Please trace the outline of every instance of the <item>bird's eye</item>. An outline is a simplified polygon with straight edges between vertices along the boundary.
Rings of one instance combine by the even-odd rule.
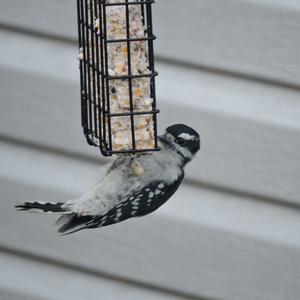
[[[181,146],[185,144],[185,141],[183,139],[179,138],[179,140],[178,138],[176,142],[178,145],[182,145]]]

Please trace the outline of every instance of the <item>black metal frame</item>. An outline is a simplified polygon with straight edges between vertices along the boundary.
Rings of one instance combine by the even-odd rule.
[[[80,66],[81,100],[82,116],[82,124],[87,141],[91,145],[99,147],[104,156],[109,156],[118,153],[127,153],[131,154],[141,152],[158,151],[157,124],[157,114],[159,111],[156,106],[155,78],[158,74],[154,68],[153,40],[156,38],[153,34],[152,27],[152,4],[155,0],[137,0],[133,2],[128,0],[122,0],[118,3],[109,3],[105,0],[77,0],[78,4],[78,24],[79,46],[81,51]],[[127,36],[123,39],[108,40],[107,36],[106,11],[106,7],[116,5],[121,5],[125,7],[126,17],[126,27]],[[131,123],[132,149],[118,151],[113,149],[112,141],[111,118],[125,116],[130,117]],[[108,43],[127,43],[128,55],[128,74],[123,76],[113,76],[109,75],[108,66]],[[112,113],[110,109],[110,100],[109,85],[110,81],[117,79],[127,80],[129,87],[130,111],[122,113]],[[134,122],[134,115],[152,115],[154,127],[154,141],[155,147],[152,149],[136,149],[136,140]],[[133,97],[132,80],[136,78],[144,78],[146,77],[150,78],[150,96],[153,100],[152,111],[134,111],[133,102]],[[131,65],[131,43],[136,41],[145,41],[148,47],[149,74],[132,74]],[[140,5],[144,24],[146,26],[145,37],[139,38],[130,38],[129,9],[129,5]],[[99,28],[95,28],[95,20],[100,19],[100,24]]]

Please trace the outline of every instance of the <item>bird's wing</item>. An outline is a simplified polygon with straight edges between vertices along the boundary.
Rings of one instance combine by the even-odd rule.
[[[106,214],[98,216],[79,216],[75,214],[70,215],[69,219],[65,216],[65,221],[62,227],[60,227],[59,232],[69,234],[76,232],[83,229],[101,227],[121,222],[132,217],[138,217],[146,215],[156,210],[168,200],[175,192],[178,188],[184,176],[183,172],[179,179],[174,183],[168,185],[159,181],[155,181],[142,189],[136,191],[106,213]]]

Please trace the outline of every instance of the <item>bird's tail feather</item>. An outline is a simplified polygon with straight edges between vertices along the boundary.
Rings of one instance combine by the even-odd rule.
[[[89,223],[94,218],[91,216],[78,216],[78,215],[74,213],[69,213],[71,214],[64,215],[59,218],[56,222],[55,225],[60,226],[58,230],[58,232],[64,234],[64,235],[73,233],[85,228],[86,228],[87,223]]]
[[[35,201],[36,202],[26,202],[19,204],[15,205],[18,211],[22,211],[38,213],[48,213],[61,214],[61,215],[56,222],[55,225],[59,226],[58,232],[64,235],[73,233],[85,228],[86,228],[88,223],[93,220],[94,216],[81,216],[67,209],[64,203],[59,202],[55,203]]]
[[[63,205],[66,203],[59,202],[55,203],[45,202],[36,201],[34,202],[26,202],[19,204],[15,205],[15,209],[16,207],[18,211],[23,211],[39,213],[59,213],[61,214],[66,212],[64,208],[63,210]]]

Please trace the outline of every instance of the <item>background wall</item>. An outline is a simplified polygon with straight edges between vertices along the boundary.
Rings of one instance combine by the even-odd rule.
[[[55,232],[53,216],[45,216],[15,213],[13,206],[15,202],[36,199],[59,201],[78,196],[96,181],[103,160],[98,151],[85,143],[80,126],[79,87],[76,35],[76,6],[74,1],[2,0],[0,6],[0,89],[1,93],[0,126],[0,266],[0,299],[35,299],[40,300],[81,299],[87,296],[91,299],[164,299],[277,300],[298,299],[300,294],[300,100],[300,39],[300,2],[296,0],[157,0],[154,11],[155,20],[157,67],[160,75],[156,84],[161,111],[160,129],[171,123],[184,122],[194,126],[201,134],[203,148],[197,159],[188,167],[185,183],[174,197],[155,214],[103,229],[82,232],[70,237],[61,237]]]

